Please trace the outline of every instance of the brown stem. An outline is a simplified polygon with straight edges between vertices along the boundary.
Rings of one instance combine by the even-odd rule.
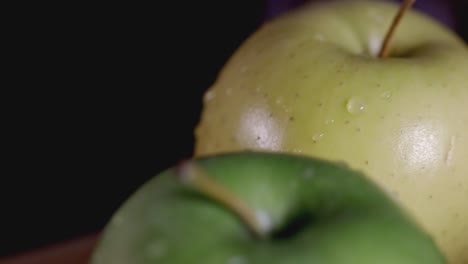
[[[386,58],[389,56],[390,50],[390,44],[392,40],[395,33],[396,29],[405,13],[409,10],[416,0],[405,0],[401,6],[391,25],[391,26],[387,33],[380,51],[378,56],[380,57],[378,58]]]
[[[270,228],[268,221],[264,221],[266,217],[257,211],[253,210],[245,204],[236,196],[220,184],[215,181],[199,166],[193,162],[189,161],[184,161],[179,166],[177,172],[178,177],[184,183],[192,187],[199,192],[227,207],[243,221],[249,229],[256,237],[261,238],[266,236]]]

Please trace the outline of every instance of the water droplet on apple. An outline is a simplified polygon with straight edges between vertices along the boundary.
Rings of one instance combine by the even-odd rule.
[[[209,90],[206,94],[205,92],[204,101],[206,102],[210,101],[215,98],[215,91],[211,90]]]
[[[226,264],[247,264],[248,262],[247,258],[243,256],[238,255],[230,257],[227,261]]]
[[[278,97],[276,100],[276,104],[280,105],[283,104],[283,98],[282,97]]]
[[[347,101],[346,108],[349,113],[354,114],[359,114],[367,111],[367,106],[365,101],[363,98],[355,96],[353,96]]]
[[[334,124],[335,122],[335,120],[333,119],[327,119],[325,122],[326,125]]]
[[[390,91],[383,91],[385,92],[381,93],[380,97],[381,95],[381,99],[382,98],[386,100],[390,99],[392,96],[392,92]]]
[[[455,147],[455,136],[452,136],[450,139],[450,140],[447,152],[445,156],[445,160],[446,166],[450,166],[449,167],[452,165],[453,155]]]
[[[293,151],[293,153],[302,153],[303,152],[302,149],[295,148],[291,151]]]
[[[306,170],[304,170],[303,174],[303,178],[307,180],[311,179],[315,174],[315,169],[311,167],[307,168]]]
[[[152,260],[159,259],[166,255],[168,249],[166,245],[166,244],[161,241],[154,241],[150,243],[149,243],[146,248],[145,251],[147,257]]]
[[[312,140],[315,142],[319,141],[323,138],[324,134],[322,133],[317,134],[313,135]]]

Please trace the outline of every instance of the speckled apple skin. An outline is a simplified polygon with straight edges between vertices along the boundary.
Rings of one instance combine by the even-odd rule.
[[[201,119],[195,130],[196,141],[195,156],[245,149],[294,152],[348,163],[352,167],[363,171],[394,196],[435,239],[452,264],[468,263],[468,50],[460,38],[442,25],[422,14],[412,11],[404,17],[393,42],[391,58],[381,59],[376,57],[385,34],[399,6],[387,3],[360,1],[304,6],[265,24],[246,40],[225,65],[214,84],[206,91]]]

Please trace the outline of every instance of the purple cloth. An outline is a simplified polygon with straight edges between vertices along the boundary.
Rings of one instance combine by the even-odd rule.
[[[455,26],[455,21],[451,3],[453,1],[441,0],[421,0],[415,2],[414,8],[420,10],[429,15],[437,19],[437,20],[453,29]],[[300,5],[306,2],[318,1],[316,0],[267,0],[266,10],[265,15],[265,20],[270,19],[284,12]],[[389,1],[400,2],[403,0],[387,0]]]

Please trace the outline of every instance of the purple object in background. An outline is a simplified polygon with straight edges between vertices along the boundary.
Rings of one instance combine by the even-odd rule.
[[[425,13],[437,19],[437,20],[455,30],[455,22],[452,1],[444,0],[419,0],[415,2],[414,8],[420,10]],[[306,2],[318,2],[323,0],[267,0],[265,18],[266,21],[286,11],[296,7]],[[398,2],[402,3],[402,0],[386,0],[389,1]]]
[[[414,8],[420,10],[429,15],[435,18],[444,24],[448,26],[453,29],[455,28],[455,21],[453,9],[452,1],[444,0],[420,0],[415,2]],[[401,0],[393,2],[402,2]]]
[[[286,11],[294,8],[304,3],[310,1],[298,0],[266,0],[265,20],[268,20],[281,14]]]

